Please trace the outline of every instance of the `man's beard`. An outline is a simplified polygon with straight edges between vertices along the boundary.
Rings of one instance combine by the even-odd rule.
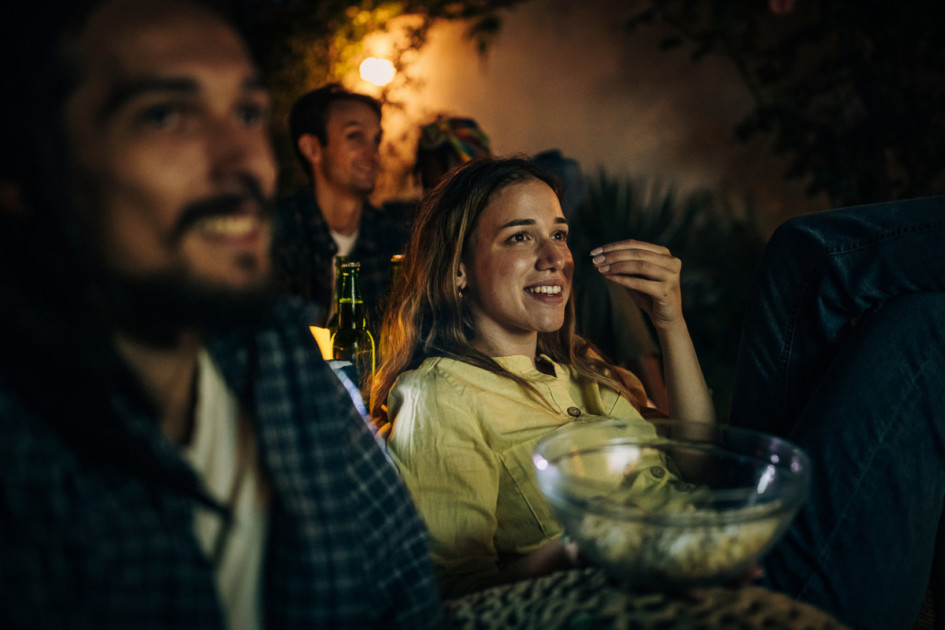
[[[259,268],[266,263],[249,254],[236,261],[248,274],[258,276],[257,282],[247,287],[235,288],[213,281],[199,278],[181,268],[132,275],[107,260],[100,236],[108,231],[100,223],[106,219],[102,213],[93,210],[100,195],[96,195],[94,186],[85,194],[90,243],[98,279],[95,283],[103,307],[118,330],[150,345],[161,347],[174,346],[185,331],[221,331],[258,323],[276,295],[270,271]],[[264,220],[272,220],[273,204],[255,179],[246,177],[241,180],[241,190],[212,196],[195,201],[183,209],[169,238],[169,247],[175,247],[202,218],[231,214],[248,201],[256,203]]]
[[[139,275],[132,275],[106,261],[103,255],[98,256],[102,280],[100,287],[106,310],[110,313],[118,330],[150,345],[164,347],[175,345],[184,331],[223,331],[259,323],[276,294],[270,272],[259,268],[266,263],[247,253],[235,262],[249,274],[258,276],[258,280],[248,287],[236,288],[196,277],[182,268]],[[203,218],[230,214],[248,199],[257,203],[265,221],[273,216],[272,200],[266,198],[257,182],[248,179],[243,182],[244,192],[212,196],[192,203],[184,209],[171,236],[171,245],[176,244]]]
[[[238,290],[191,278],[182,273],[164,273],[134,278],[113,273],[105,289],[105,299],[118,330],[140,341],[156,347],[169,347],[177,343],[183,331],[224,332],[238,328],[257,325],[269,309],[276,294],[268,277],[261,280],[257,286]]]

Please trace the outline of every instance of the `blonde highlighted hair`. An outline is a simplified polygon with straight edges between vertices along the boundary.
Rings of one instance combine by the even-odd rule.
[[[399,374],[418,367],[426,358],[439,356],[453,358],[509,378],[541,399],[540,394],[528,380],[507,370],[472,345],[473,329],[471,314],[462,299],[456,281],[461,260],[466,252],[480,216],[498,192],[511,185],[530,180],[544,181],[558,195],[558,185],[553,176],[525,158],[484,158],[468,162],[452,171],[422,202],[404,259],[402,280],[396,297],[387,307],[381,334],[386,346],[385,355],[371,383],[370,412],[375,423],[382,426],[389,421],[386,402]],[[602,360],[592,344],[575,333],[573,291],[566,305],[564,324],[557,332],[539,333],[537,351],[558,363],[571,366],[581,375],[622,394],[639,408],[644,404],[628,387],[617,370]]]

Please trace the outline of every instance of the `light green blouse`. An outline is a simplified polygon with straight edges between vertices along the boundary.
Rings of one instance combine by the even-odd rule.
[[[505,369],[529,379],[547,400],[547,404],[510,379],[457,360],[431,357],[415,370],[401,374],[389,396],[388,406],[393,425],[388,447],[428,527],[440,583],[447,597],[488,585],[506,563],[536,550],[562,533],[534,480],[532,458],[537,442],[553,430],[587,415],[613,416],[637,423],[642,433],[653,430],[626,398],[542,357],[554,366],[554,377],[537,370],[528,356],[495,357]]]

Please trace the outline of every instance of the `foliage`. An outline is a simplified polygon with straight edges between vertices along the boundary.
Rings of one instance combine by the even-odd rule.
[[[935,0],[894,3],[883,0],[800,0],[796,2],[748,0],[645,0],[644,6],[627,25],[631,32],[645,24],[667,25],[672,33],[661,42],[664,50],[689,45],[693,61],[715,53],[730,58],[755,101],[754,109],[736,126],[735,137],[744,142],[760,135],[771,138],[775,153],[789,157],[788,178],[805,178],[809,195],[826,193],[835,205],[945,193],[945,48],[939,43],[945,22],[945,3]]]
[[[391,48],[383,54],[395,67],[397,78],[374,95],[389,109],[403,107],[402,100],[420,80],[411,73],[410,62],[425,44],[431,27],[440,20],[465,20],[468,24],[468,35],[483,52],[502,26],[498,11],[525,0],[236,0],[242,3],[238,13],[253,47],[265,70],[273,100],[273,132],[276,150],[282,165],[281,185],[287,189],[303,183],[301,171],[294,166],[296,162],[286,126],[287,117],[293,103],[305,92],[330,82],[343,82],[367,55],[365,41],[378,34],[396,35],[388,38]],[[396,162],[396,151],[386,157]]]
[[[418,51],[425,43],[430,27],[439,20],[465,20],[470,22],[468,34],[483,51],[502,25],[497,12],[524,0],[355,0],[247,0],[256,38],[254,43],[261,56],[270,81],[277,112],[286,112],[297,97],[305,92],[328,82],[339,81],[361,61],[363,40],[370,34],[389,30],[396,20],[408,17],[415,18],[402,26],[405,37],[396,50],[392,51],[394,65],[401,72],[411,51]],[[381,93],[381,101],[387,101],[387,93]]]
[[[586,251],[604,243],[631,238],[663,245],[683,261],[681,280],[684,313],[707,380],[714,393],[719,419],[727,418],[743,314],[757,261],[765,240],[758,211],[749,202],[737,205],[709,191],[698,191],[681,196],[673,186],[660,182],[629,179],[616,179],[603,172],[589,182],[590,200],[583,212],[572,222],[572,243],[575,251]]]

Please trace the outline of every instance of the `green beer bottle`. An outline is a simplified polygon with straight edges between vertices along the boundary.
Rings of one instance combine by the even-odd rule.
[[[400,299],[401,287],[403,280],[403,254],[394,254],[390,260],[390,287],[385,298],[384,307],[396,306]],[[382,360],[386,356],[389,345],[382,328],[379,333],[379,354]]]
[[[391,282],[391,287],[390,292],[391,296],[395,296],[399,293],[400,283],[402,280],[404,254],[395,254],[390,258]]]
[[[354,261],[342,263],[339,267],[339,275],[337,279],[335,312],[337,316],[337,327],[331,337],[331,351],[333,360],[350,361],[356,370],[359,380],[373,375],[375,368],[375,342],[367,327],[365,307],[361,295],[359,273],[361,263]]]
[[[337,255],[334,261],[334,292],[330,316],[325,326],[328,330],[330,335],[333,335],[337,329],[338,316],[337,309],[340,296],[341,285],[340,281],[341,273],[341,266],[349,260],[348,256]]]

